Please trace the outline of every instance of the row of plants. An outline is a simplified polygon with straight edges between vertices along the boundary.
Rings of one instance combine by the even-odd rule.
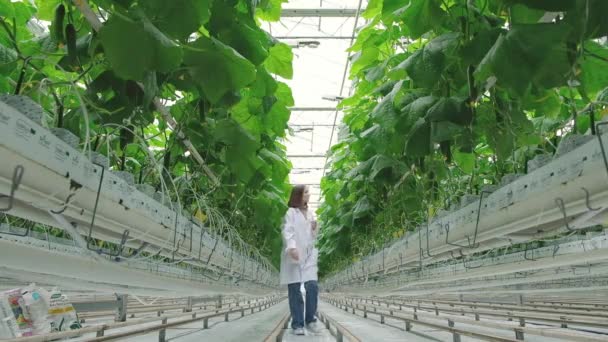
[[[350,75],[355,85],[354,94],[340,103],[345,113],[339,141],[331,150],[331,170],[321,182],[325,200],[319,211],[322,233],[320,240],[320,268],[323,275],[333,272],[376,250],[444,210],[457,205],[462,196],[478,194],[483,187],[499,184],[504,175],[527,173],[529,161],[539,155],[554,154],[562,139],[578,134],[595,134],[595,123],[607,115],[608,95],[608,24],[602,14],[608,12],[608,2],[600,0],[371,0],[362,16],[369,22],[360,30],[353,46]]]
[[[281,242],[279,230],[289,190],[287,179],[290,167],[285,148],[280,142],[285,136],[293,100],[290,88],[276,78],[292,78],[292,52],[288,45],[279,42],[261,28],[262,21],[278,21],[284,0],[50,0],[20,1],[0,0],[0,93],[24,95],[34,100],[44,108],[44,126],[66,130],[76,136],[79,146],[87,156],[96,153],[109,159],[109,169],[133,174],[136,183],[150,185],[176,203],[224,236],[234,230],[247,243],[257,248],[277,265]]]

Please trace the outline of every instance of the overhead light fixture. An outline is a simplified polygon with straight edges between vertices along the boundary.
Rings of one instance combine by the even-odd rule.
[[[296,41],[295,43],[289,44],[290,47],[295,49],[300,48],[317,48],[320,44],[320,42],[319,41],[311,40],[305,40],[301,41]]]
[[[323,101],[324,100],[330,101],[337,102],[341,101],[345,99],[345,97],[341,96],[332,96],[327,95],[322,97]]]
[[[320,45],[320,41],[308,40],[306,41],[298,41],[298,46],[303,47],[316,48]]]

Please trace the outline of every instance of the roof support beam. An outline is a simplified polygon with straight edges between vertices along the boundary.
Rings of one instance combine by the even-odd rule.
[[[322,17],[356,17],[358,12],[357,9],[343,9],[321,8],[317,8],[315,9],[283,9],[281,15],[282,18],[291,17],[315,17],[313,18]]]
[[[324,158],[327,156],[324,154],[313,154],[307,155],[301,154],[303,155],[287,155],[287,158]]]
[[[313,39],[316,40],[345,40],[353,38],[350,36],[274,36],[275,39],[288,40]]]
[[[288,109],[292,111],[335,111],[338,109],[335,107],[292,107]]]

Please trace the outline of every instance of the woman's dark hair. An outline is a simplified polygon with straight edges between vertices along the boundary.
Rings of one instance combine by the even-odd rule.
[[[291,208],[307,208],[309,204],[304,202],[304,193],[306,189],[306,185],[297,185],[292,188],[292,189],[288,205]]]

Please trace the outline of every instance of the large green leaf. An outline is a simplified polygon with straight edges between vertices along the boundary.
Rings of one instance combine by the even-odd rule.
[[[184,62],[188,69],[193,79],[202,89],[206,98],[213,103],[217,102],[227,93],[244,87],[252,83],[256,78],[256,70],[253,64],[246,59],[233,49],[225,45],[221,42],[213,38],[201,37],[194,42],[190,43],[185,51]]]
[[[423,118],[419,118],[412,126],[407,136],[405,144],[407,145],[405,150],[408,157],[422,157],[428,155],[431,151],[431,124]]]
[[[35,3],[38,9],[37,13],[37,17],[42,20],[52,21],[54,17],[56,6],[63,1],[61,0],[36,0]],[[4,5],[0,5],[1,8]],[[5,2],[10,2],[9,0]],[[4,2],[6,1],[1,1]]]
[[[256,9],[256,15],[260,18],[267,21],[279,21],[281,14],[281,9],[282,3],[288,2],[288,0],[263,0],[260,5]]]
[[[275,94],[275,95],[279,101],[283,102],[285,105],[289,107],[294,106],[294,100],[291,89],[290,89],[288,85],[284,83],[279,81],[277,86],[277,90]]]
[[[169,1],[161,0],[145,0],[138,3],[143,9],[147,16],[154,25],[171,37],[181,40],[187,39],[193,32],[197,32],[199,28],[208,21],[210,14],[210,0],[173,0]]]
[[[567,12],[563,21],[574,27],[574,29],[571,35],[572,39],[578,42],[591,38],[599,38],[608,35],[608,22],[605,17],[605,15],[608,11],[608,1],[602,0],[575,0],[575,8]]]
[[[462,48],[462,63],[464,66],[475,65],[479,64],[495,43],[501,32],[505,31],[501,28],[490,28],[479,31],[470,41],[465,42]]]
[[[545,88],[553,87],[565,84],[571,67],[568,58],[565,40],[570,29],[568,25],[563,24],[543,23],[541,24],[530,24],[514,25],[508,33],[500,36],[492,48],[481,62],[475,73],[475,77],[481,81],[486,81],[490,76],[495,76],[499,85],[506,87],[516,94],[523,96],[532,83]]]
[[[467,153],[455,152],[454,155],[454,159],[457,165],[465,172],[470,174],[474,171],[475,165],[475,155],[472,153]]]
[[[421,36],[425,33],[435,28],[439,27],[447,16],[446,12],[441,7],[441,0],[410,0],[408,5],[398,10],[399,14],[402,14],[402,18],[409,29],[410,34],[412,38],[417,38]]]
[[[427,111],[427,119],[432,122],[447,121],[461,125],[466,125],[470,124],[473,118],[471,110],[467,107],[466,100],[467,99],[451,97],[452,98],[441,98]]]
[[[357,75],[359,72],[366,69],[376,62],[380,54],[380,50],[378,47],[371,45],[373,46],[366,46],[365,48],[351,56],[351,64],[350,75],[353,76]]]
[[[585,42],[583,57],[581,61],[581,71],[580,78],[582,87],[590,98],[594,98],[599,91],[605,88],[608,83],[608,48],[607,48],[595,42],[591,41],[586,43]]]
[[[262,123],[261,110],[261,99],[246,95],[239,103],[232,108],[231,113],[231,117],[245,129],[258,141],[261,139],[261,135],[265,130]]]
[[[367,196],[362,196],[364,197],[359,198],[352,211],[353,219],[358,219],[363,217],[367,215],[373,208]]]
[[[378,155],[373,158],[374,160],[370,170],[369,178],[373,181],[377,179],[375,178],[382,173],[387,169],[396,167],[398,163],[395,160],[384,155]]]
[[[262,163],[257,157],[255,153],[259,146],[257,140],[235,121],[231,119],[224,119],[217,122],[213,132],[216,141],[220,142],[227,146],[226,155],[226,163],[230,166],[232,171],[240,177],[244,181],[248,181],[252,177],[253,173]]]
[[[263,63],[270,72],[282,77],[286,79],[291,79],[293,76],[293,67],[292,69],[293,54],[291,48],[286,44],[282,43],[278,43],[270,48],[269,53],[268,59]]]
[[[451,53],[458,42],[460,34],[456,33],[450,33],[436,38],[431,41],[422,48],[418,50],[396,68],[399,69],[405,69],[407,73],[417,86],[421,87],[430,88],[434,86],[439,81],[446,66],[447,54]]]
[[[436,143],[453,140],[456,136],[461,134],[465,131],[463,127],[448,121],[441,121],[437,122],[431,122],[431,141]]]
[[[18,56],[17,52],[13,49],[0,44],[0,67],[6,64],[9,64],[14,62],[18,60]]]
[[[515,4],[510,8],[511,14],[511,19],[514,24],[527,24],[538,23],[539,19],[543,17],[546,12],[545,10],[537,9],[528,7],[522,4]]]
[[[212,15],[207,26],[211,34],[223,43],[232,47],[255,65],[261,64],[268,56],[271,43],[271,37],[259,28],[252,17],[237,10],[237,8],[222,0],[214,0]]]
[[[522,4],[534,9],[557,12],[558,11],[566,11],[574,8],[575,4],[581,0],[501,0],[511,5],[516,4]]]
[[[177,68],[182,60],[183,50],[145,19],[136,21],[121,15],[114,15],[107,21],[99,31],[99,35],[106,57],[117,75],[125,79],[142,80],[146,71],[153,70],[164,72],[169,72]]]
[[[381,17],[384,22],[388,26],[395,20],[397,13],[394,13],[399,10],[404,8],[403,3],[404,5],[404,0],[383,0],[381,8]]]
[[[15,15],[15,11],[11,2],[12,1],[0,1],[0,16],[7,18],[13,18]],[[39,15],[40,17],[40,6],[45,4],[37,4],[38,8]],[[48,19],[46,20],[51,20],[52,18],[52,13],[51,11],[51,16],[46,18]],[[48,1],[49,3],[52,1]]]
[[[395,125],[398,119],[397,114],[394,104],[397,95],[401,90],[403,84],[402,80],[394,85],[390,93],[381,100],[371,112],[371,118],[375,121],[381,123],[382,126],[387,128],[392,127]]]
[[[262,67],[258,67],[257,69],[255,82],[251,85],[252,95],[262,99],[265,96],[273,96],[278,87],[277,83],[272,76],[268,73],[266,69]]]
[[[383,0],[369,0],[367,5],[365,11],[362,12],[361,16],[366,19],[371,19],[375,17],[381,13],[382,11],[383,4]]]
[[[287,123],[289,119],[290,115],[290,111],[283,102],[278,102],[273,105],[268,113],[264,117],[264,126],[271,130],[275,135],[280,137],[284,137],[287,127]]]
[[[416,99],[402,109],[400,118],[399,122],[395,128],[399,132],[406,134],[411,131],[412,127],[417,123],[420,124],[419,120],[425,118],[429,109],[436,103],[438,99],[433,96],[425,96]]]

